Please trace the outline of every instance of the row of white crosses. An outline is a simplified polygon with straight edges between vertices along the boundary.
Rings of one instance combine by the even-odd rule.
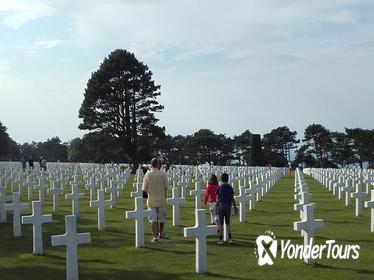
[[[201,198],[204,193],[204,189],[200,186],[206,183],[208,177],[202,175],[197,166],[194,173],[190,171],[194,168],[190,166],[173,166],[168,174],[169,179],[172,185],[172,197],[167,199],[167,204],[172,206],[173,212],[173,226],[179,225],[179,205],[185,203],[186,199],[184,196],[180,196],[180,192],[181,188],[176,187],[178,183],[188,185],[189,179],[177,180],[175,174],[179,174],[188,177],[194,177],[195,189],[190,191],[190,195],[195,197],[195,216],[196,222],[195,227],[189,228],[185,228],[184,233],[185,237],[195,237],[196,241],[196,273],[205,273],[207,270],[207,261],[206,236],[216,234],[217,230],[217,226],[206,226],[205,209],[202,209]],[[135,200],[135,210],[131,211],[126,211],[126,219],[135,218],[135,247],[144,247],[144,218],[149,215],[149,210],[144,210],[143,203],[143,199],[141,195],[139,186],[142,178],[142,173],[138,169],[134,185],[136,192],[131,195]],[[284,175],[284,169],[276,169],[261,178],[266,178],[267,182],[263,187],[268,191],[272,185]],[[239,195],[235,198],[239,201],[241,212],[240,219],[243,223],[245,219],[245,205],[248,196],[243,186],[239,188]],[[209,172],[214,172],[218,174],[217,170],[210,169]],[[249,179],[249,185],[252,185]]]
[[[374,183],[374,177],[373,170],[349,169],[311,169],[311,175],[318,181],[331,191],[334,195],[338,194],[338,199],[342,199],[342,193],[345,193],[345,205],[347,206],[351,205],[351,199],[355,198],[355,216],[358,217],[362,215],[362,210],[363,206],[371,209],[371,224],[370,226],[371,232],[374,232],[374,190],[371,190],[371,187]],[[362,191],[362,185],[366,183],[366,191]],[[364,199],[370,195],[370,200],[364,201]]]
[[[306,183],[302,174],[298,168],[297,168],[295,172],[295,198],[298,203],[294,205],[294,209],[300,212],[300,217],[301,221],[294,222],[294,231],[301,231],[301,233],[304,238],[304,246],[309,246],[313,247],[314,243],[315,234],[315,230],[322,228],[324,224],[322,219],[314,219],[314,211],[316,207],[316,203],[310,203],[311,194],[310,194]],[[304,256],[304,262],[307,264],[314,264],[316,260],[312,257],[312,253],[308,256]]]
[[[32,201],[32,215],[28,216],[21,216],[21,212],[29,208],[29,203],[20,203],[20,194],[17,192],[13,192],[12,197],[12,202],[7,204],[1,204],[4,200],[5,193],[4,188],[0,188],[0,205],[2,205],[3,210],[7,211],[12,212],[13,216],[13,236],[18,237],[22,236],[21,224],[33,224],[33,253],[41,255],[43,254],[42,226],[42,224],[52,222],[52,215],[42,215],[42,209],[40,201]],[[1,222],[6,222],[6,215],[4,220],[3,218]]]
[[[56,179],[57,168],[53,171],[49,171],[49,177],[50,181],[49,184],[50,188],[48,189],[46,182],[47,179],[44,172],[38,173],[32,178],[37,178],[39,183],[35,186],[39,191],[39,200],[42,205],[44,199],[44,195],[46,191],[53,196],[53,210],[58,212],[59,206],[58,199],[60,195],[64,194],[65,190],[65,186],[68,180],[61,179],[61,181]],[[72,188],[72,192],[65,195],[65,199],[70,199],[72,202],[72,214],[78,217],[79,215],[79,209],[78,204],[79,200],[83,198],[83,194],[79,193],[78,186],[80,180],[79,177],[79,166],[75,164],[69,170],[70,178],[74,176],[74,180],[71,184]],[[115,198],[122,189],[116,187],[117,183],[112,180],[109,187],[104,190],[110,193],[111,201],[110,207],[113,207],[115,203]],[[4,206],[6,202],[12,200],[11,196],[6,196],[6,192],[5,189],[1,190],[5,195],[1,195],[0,208],[0,217],[1,221],[6,221],[6,210]],[[103,228],[101,225],[106,223],[104,222],[102,212],[99,208],[98,213],[98,224],[99,230]],[[58,163],[57,166],[61,176],[69,172],[61,172],[61,163]],[[31,179],[28,184],[28,186],[32,186],[35,180]],[[122,176],[123,181],[127,180],[126,176]],[[129,169],[126,169],[127,175],[130,175]],[[27,197],[32,199],[32,194]],[[9,172],[12,174],[16,174],[17,172]],[[23,171],[18,169],[18,173]],[[8,183],[5,179],[3,183]],[[91,206],[96,206],[94,202]],[[13,175],[9,177],[17,177]],[[31,175],[27,177],[30,179]],[[21,190],[21,183],[19,187]],[[35,173],[34,170],[31,171]]]
[[[203,193],[203,189],[199,185],[199,177],[195,176],[195,193],[191,193],[196,196],[196,211],[196,230],[185,230],[186,237],[192,234],[196,234],[197,241],[196,245],[198,249],[196,253],[196,266],[197,272],[202,272],[206,271],[206,256],[206,237],[214,229],[214,233],[217,231],[215,227],[207,227],[206,233],[203,229],[206,227],[205,215],[199,214],[206,211],[201,209],[201,197]],[[131,211],[127,212],[127,218],[136,218],[136,247],[140,247],[144,246],[144,227],[143,218],[149,215],[148,210],[143,210],[143,201],[140,195],[139,187],[142,181],[142,174],[139,169],[136,181],[136,192],[133,196],[136,202],[135,211]],[[77,237],[68,237],[77,235],[75,222],[66,220],[66,224],[65,243],[56,241],[52,243],[55,245],[67,245],[67,275],[77,275],[76,245],[80,243]],[[94,207],[98,207],[98,226],[99,230],[105,230],[105,215],[104,211],[105,207],[112,206],[111,200],[104,200],[105,180],[109,182],[110,187],[105,189],[113,194],[119,190],[114,190],[113,184],[110,183],[114,176],[108,172],[106,175],[100,175],[96,183],[100,183],[100,187],[97,191],[97,200],[91,199],[90,206]],[[246,192],[243,185],[239,188],[241,179],[246,187],[246,181],[250,187],[252,183],[252,177],[255,179],[257,184],[267,181],[261,189],[261,196],[268,191],[276,179],[280,177],[282,172],[274,170],[272,174],[267,174],[265,168],[260,171],[244,173],[248,177],[242,176],[237,180],[237,184],[239,191],[238,201],[245,197]],[[71,194],[66,194],[66,199],[72,199],[73,216],[75,220],[79,213],[77,205],[82,196],[79,192],[78,185],[80,178],[79,171],[77,174],[77,168],[70,170],[70,174],[66,176],[71,178],[74,171],[74,181],[71,182],[72,188]],[[179,189],[175,185],[172,190],[172,198],[168,199],[168,203],[173,206],[173,225],[179,225],[179,204],[184,202],[185,198],[179,196]],[[48,193],[59,195],[60,193],[55,190],[59,189],[53,180]],[[90,174],[89,168],[81,167],[84,179],[91,175],[97,179],[96,175]],[[39,178],[40,183],[39,189],[42,189],[39,198],[43,198],[44,180]],[[246,201],[240,201],[243,214]],[[61,179],[61,185],[66,185],[67,179]],[[95,182],[87,180],[87,184],[95,184]],[[54,209],[58,209],[58,202],[54,205]],[[49,222],[48,215],[43,222]],[[50,179],[55,180],[56,176],[50,176]],[[35,213],[39,213],[36,204]],[[44,219],[37,223],[41,225]],[[241,221],[245,220],[242,214]],[[75,247],[75,251],[70,249]],[[26,219],[25,222],[31,222]],[[192,171],[187,174],[191,175]],[[187,170],[191,170],[190,166]],[[39,247],[35,244],[35,248]]]
[[[184,228],[184,237],[195,237],[195,269],[196,273],[203,273],[207,272],[207,251],[206,240],[207,236],[216,234],[217,229],[217,225],[206,225],[206,220],[205,209],[195,208],[195,226],[193,227]],[[244,186],[239,186],[239,196],[234,197],[239,201],[240,207],[240,222],[245,222],[245,206],[247,198]],[[268,191],[276,181],[284,175],[284,171],[279,169],[273,173],[274,178],[269,180]],[[195,189],[192,194],[195,195],[195,207],[199,206],[197,198],[199,194],[198,180],[198,176],[196,176],[195,181]]]
[[[33,224],[33,254],[43,254],[42,224],[52,222],[52,215],[42,215],[41,211],[45,188],[44,179],[44,172],[39,179],[39,201],[32,201],[32,215],[21,217],[21,211],[28,209],[28,203],[20,203],[20,192],[13,192],[12,197],[6,195],[6,187],[0,187],[0,222],[6,222],[6,211],[13,211],[13,235],[17,237],[22,235],[21,228],[21,224]],[[66,257],[67,279],[78,279],[77,245],[90,242],[90,233],[77,234],[76,229],[76,219],[79,213],[78,208],[78,201],[84,196],[78,191],[79,175],[75,173],[73,182],[71,182],[72,189],[72,193],[65,195],[65,199],[72,199],[72,209],[73,215],[65,217],[66,223],[66,233],[60,236],[51,236],[52,246],[66,246]],[[113,195],[109,202],[104,200],[104,190],[98,190],[98,200],[90,202],[91,206],[98,206],[98,226],[99,230],[105,229],[105,219],[103,210],[103,206],[113,206]],[[52,179],[48,192],[53,195],[54,205],[54,210],[58,211],[58,195],[64,193],[63,188],[57,188],[57,182]],[[111,184],[108,191],[113,194],[113,184]],[[12,203],[5,203],[10,200]],[[21,188],[21,183],[19,187]]]

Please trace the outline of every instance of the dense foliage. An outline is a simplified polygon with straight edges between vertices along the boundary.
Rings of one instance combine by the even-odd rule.
[[[112,52],[101,64],[98,70],[93,72],[87,84],[82,105],[79,112],[79,117],[83,119],[78,128],[98,133],[92,137],[113,138],[117,147],[121,148],[121,153],[129,161],[138,163],[140,137],[158,136],[163,130],[155,124],[159,121],[154,116],[154,112],[159,112],[164,108],[156,100],[160,93],[160,86],[156,85],[152,79],[152,73],[147,66],[136,59],[135,54],[119,49]]]
[[[298,141],[294,132],[284,133],[290,130],[286,127],[279,127],[264,135],[259,144],[253,144],[260,141],[247,130],[238,136],[227,137],[223,134],[217,134],[208,129],[202,129],[190,135],[185,136],[181,135],[174,136],[162,134],[154,137],[140,137],[138,141],[138,162],[148,162],[153,156],[159,156],[171,164],[195,164],[207,162],[222,165],[227,164],[250,165],[264,165],[270,163],[274,166],[286,166],[288,161],[293,159],[294,165],[303,162],[306,166],[327,167],[344,166],[348,164],[368,162],[373,166],[374,162],[374,130],[357,129],[347,129],[343,132],[332,132],[320,125],[313,124],[306,128],[304,137],[299,147],[297,148]],[[81,138],[76,138],[66,143],[62,143],[58,137],[54,137],[44,142],[36,142],[17,144],[5,133],[6,129],[2,126],[0,137],[1,147],[1,159],[6,160],[10,159],[19,160],[24,156],[27,160],[31,156],[36,160],[42,155],[50,161],[95,162],[129,162],[126,156],[122,154],[122,148],[115,137],[97,132],[88,133]]]

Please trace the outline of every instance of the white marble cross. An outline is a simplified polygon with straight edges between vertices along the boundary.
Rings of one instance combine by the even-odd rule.
[[[366,201],[365,203],[365,207],[370,208],[371,208],[371,232],[374,232],[374,190],[371,190],[371,199],[370,201]]]
[[[246,190],[246,194],[250,195],[249,196],[249,210],[255,210],[255,206],[257,197],[257,192],[258,194],[259,189],[258,189],[254,186],[250,187],[252,188]],[[251,183],[250,184],[251,186]]]
[[[180,219],[180,204],[182,204],[186,203],[186,199],[184,198],[179,197],[179,190],[177,187],[173,187],[172,190],[172,198],[167,198],[167,203],[168,205],[172,205],[173,221],[173,226],[175,226],[179,225]]]
[[[28,203],[20,203],[20,197],[19,193],[15,192],[14,194],[13,192],[13,199],[12,203],[8,204],[5,204],[5,211],[12,211],[13,213],[13,236],[16,237],[22,236],[21,225],[21,212],[24,210],[28,209]]]
[[[48,194],[52,194],[53,198],[53,211],[58,211],[59,209],[59,202],[58,197],[59,195],[64,193],[64,189],[60,188],[57,187],[58,182],[56,181],[52,181],[52,187],[49,189],[47,191]]]
[[[204,193],[204,189],[203,191],[199,186],[199,182],[195,182],[195,189],[190,191],[190,195],[195,197],[195,210],[203,208],[202,207],[202,201],[201,197]]]
[[[345,202],[346,206],[352,205],[351,204],[351,195],[354,190],[353,185],[349,182],[350,180],[348,179],[347,178],[345,187],[341,188],[343,189],[341,190],[345,192]]]
[[[371,186],[374,182],[372,177],[369,177],[369,175],[366,175],[364,179],[365,180],[363,180],[366,185],[366,192],[369,196]]]
[[[41,176],[39,179],[39,184],[34,187],[39,190],[39,200],[42,204],[44,200],[44,193],[46,189],[47,188],[45,184],[45,180],[44,176]]]
[[[68,194],[65,195],[65,199],[68,199],[72,200],[72,215],[75,215],[77,218],[79,215],[79,207],[78,209],[79,203],[79,199],[81,199],[85,196],[84,195],[83,193],[79,193],[78,186],[78,184],[73,182],[72,184],[71,182],[72,189],[72,193]]]
[[[294,210],[296,211],[300,211],[300,218],[302,218],[302,217],[304,206],[305,205],[310,203],[310,199],[312,196],[312,194],[308,192],[303,192],[299,194],[296,194],[295,197],[299,199],[299,203],[298,204],[294,204]]]
[[[32,178],[31,176],[27,176],[27,179],[24,183],[23,181],[23,186],[27,186],[28,190],[28,200],[32,200],[33,192],[33,183]]]
[[[205,209],[195,209],[195,227],[190,227],[184,228],[184,237],[195,237],[195,263],[196,273],[207,273],[207,251],[206,240],[207,236],[212,235],[217,235],[217,225],[212,225],[206,226],[206,220]]]
[[[245,205],[246,207],[246,202],[248,201],[249,197],[246,195],[244,186],[240,186],[239,189],[239,194],[238,196],[234,196],[234,199],[238,201],[239,203],[239,220],[241,223],[245,222],[246,218],[246,210]]]
[[[50,214],[42,215],[42,212],[41,205],[40,201],[33,201],[32,204],[33,214],[29,216],[23,216],[22,219],[22,224],[32,224],[33,226],[33,253],[35,254],[42,255],[43,253],[43,245],[42,228],[42,224],[44,223],[48,223],[52,222],[52,215]]]
[[[136,184],[135,182],[136,190],[135,192],[132,192],[131,191],[130,196],[135,198],[138,197],[142,197],[143,194],[142,185],[139,178],[138,177]]]
[[[105,207],[107,206],[111,206],[112,204],[113,203],[109,200],[105,200],[104,193],[104,191],[102,190],[97,190],[97,200],[91,201],[90,202],[90,207],[97,207],[98,209],[98,230],[101,231],[105,230]]]
[[[254,185],[254,186],[257,190],[257,201],[261,201],[265,191],[266,187],[266,182],[262,181],[261,181],[259,177],[257,177],[256,182]]]
[[[113,208],[114,208],[116,201],[117,191],[118,193],[121,189],[118,187],[117,186],[117,182],[113,180],[111,180],[110,183],[110,187],[106,188],[105,189],[106,192],[110,193],[110,199],[111,203],[110,207]]]
[[[361,216],[362,213],[363,199],[367,194],[366,193],[362,191],[362,187],[360,183],[357,183],[356,186],[356,192],[352,193],[351,195],[354,199],[355,197],[355,215],[357,216]]]
[[[67,215],[69,216],[65,216],[65,234],[61,235],[57,235],[51,236],[51,240],[52,246],[66,246],[66,272],[67,280],[78,280],[78,263],[77,248],[79,244],[90,243],[91,241],[91,233],[77,233],[76,226],[76,216],[72,215]]]
[[[5,205],[7,201],[11,201],[12,200],[12,196],[10,196],[6,195],[6,189],[0,186],[0,223],[6,223],[7,221],[7,214],[5,209]]]
[[[105,182],[105,178],[103,178],[102,174],[100,177],[96,179],[96,184],[100,184],[100,189],[104,190],[105,186],[104,188]]]
[[[67,184],[69,181],[63,174],[61,174],[60,179],[61,184],[61,188],[65,191],[65,188]]]
[[[135,247],[139,248],[144,246],[144,217],[147,217],[151,212],[151,210],[143,210],[143,198],[141,197],[135,197],[135,210],[133,211],[126,211],[126,219],[134,218],[135,220]]]
[[[314,233],[316,229],[322,228],[324,224],[322,219],[314,219],[314,211],[315,207],[316,207],[314,203],[312,203],[303,206],[303,219],[300,221],[294,222],[294,230],[297,231],[303,231],[304,233],[304,246],[311,246],[311,248],[313,248],[314,242]],[[311,255],[304,258],[304,262],[308,264],[312,264],[315,263],[315,259],[312,258],[312,253]]]
[[[71,186],[72,184],[76,184],[79,185],[80,179],[79,181],[79,176],[75,175],[73,177],[73,181],[70,182]]]
[[[96,198],[94,197],[96,186],[94,181],[94,177],[89,177],[87,181],[86,187],[89,191],[90,195],[90,201],[92,201]]]

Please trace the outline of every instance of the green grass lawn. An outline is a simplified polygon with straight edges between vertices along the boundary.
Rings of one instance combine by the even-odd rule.
[[[216,237],[210,237],[208,241],[208,273],[204,275],[195,275],[195,239],[183,237],[183,227],[194,225],[193,199],[189,198],[187,202],[181,209],[181,227],[172,227],[170,206],[165,230],[168,238],[157,243],[151,243],[150,226],[145,222],[145,247],[140,249],[134,247],[134,219],[125,220],[125,211],[134,209],[134,200],[128,196],[133,189],[128,183],[125,194],[118,198],[116,209],[106,209],[106,232],[97,232],[97,208],[88,208],[88,192],[80,204],[80,217],[78,221],[78,232],[90,232],[92,236],[92,244],[79,245],[79,267],[80,279],[320,279],[374,279],[374,233],[370,233],[369,222],[369,210],[364,208],[362,217],[355,219],[353,206],[345,207],[343,202],[334,197],[322,186],[311,177],[306,178],[313,196],[311,201],[317,203],[315,217],[324,219],[325,227],[317,232],[316,244],[329,239],[334,239],[341,244],[359,244],[361,247],[359,260],[319,260],[315,266],[305,265],[302,260],[276,259],[274,266],[258,267],[254,252],[256,237],[268,230],[273,231],[278,239],[290,239],[295,243],[303,243],[299,232],[293,232],[293,222],[299,220],[299,215],[293,209],[293,196],[294,176],[285,176],[256,206],[256,211],[247,212],[247,223],[240,224],[237,216],[233,220],[233,231],[234,245],[216,245]],[[71,213],[70,201],[63,201],[62,195],[60,201],[60,210],[56,215],[52,211],[51,196],[46,196],[47,200],[43,209],[43,213],[53,213],[54,223],[44,225],[44,256],[36,256],[32,254],[32,225],[22,226],[23,236],[18,238],[12,237],[12,223],[0,224],[0,279],[30,279],[65,279],[65,247],[51,247],[50,236],[64,233],[64,216]],[[31,213],[31,205],[27,214]]]

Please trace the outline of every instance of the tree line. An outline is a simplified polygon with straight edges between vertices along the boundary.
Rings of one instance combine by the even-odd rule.
[[[152,139],[140,136],[136,152],[139,162],[149,162],[152,157],[157,156],[171,164],[190,164],[213,163],[219,165],[260,165],[264,166],[270,163],[274,166],[286,166],[290,160],[295,166],[301,163],[309,167],[343,167],[353,163],[359,163],[368,162],[372,167],[374,163],[374,131],[360,128],[350,129],[346,128],[344,132],[331,131],[319,124],[311,124],[305,130],[303,139],[299,140],[296,133],[285,126],[276,128],[263,135],[258,145],[254,140],[258,134],[254,134],[247,130],[241,134],[233,137],[228,137],[223,134],[217,134],[208,129],[201,129],[194,133],[186,136],[180,135],[174,136],[161,133],[156,137]],[[43,156],[49,161],[91,162],[98,163],[123,162],[132,163],[122,152],[119,141],[115,137],[97,132],[86,133],[82,138],[76,138],[64,143],[57,137],[50,138],[43,142],[35,142],[18,144],[9,137],[4,126],[0,122],[0,160],[21,160],[23,156],[27,160],[31,157],[36,160]]]
[[[62,143],[59,137],[54,137],[44,142],[35,142],[18,144],[10,138],[5,127],[0,122],[0,160],[17,159],[32,157],[36,159],[43,155],[49,161],[94,162],[125,162],[135,164],[147,162],[156,155],[171,164],[196,164],[208,162],[220,165],[232,164],[245,165],[261,165],[286,166],[290,160],[295,164],[303,163],[307,166],[329,167],[344,166],[348,164],[368,162],[373,165],[374,147],[374,130],[357,128],[353,129],[346,128],[344,132],[333,132],[319,124],[311,124],[305,130],[303,139],[297,139],[297,133],[284,126],[273,129],[262,137],[247,130],[241,134],[233,137],[215,133],[209,129],[201,129],[190,135],[180,135],[174,136],[165,134],[165,128],[159,126],[155,113],[162,111],[164,107],[157,100],[161,93],[161,87],[152,80],[153,73],[146,64],[136,58],[134,54],[122,49],[117,49],[104,58],[98,69],[93,71],[84,91],[84,98],[79,111],[80,124],[79,128],[87,132],[82,138],[76,138],[66,143]]]

